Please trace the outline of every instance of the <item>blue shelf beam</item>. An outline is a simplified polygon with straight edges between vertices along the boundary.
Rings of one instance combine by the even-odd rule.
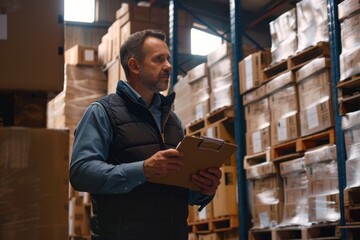
[[[238,63],[242,58],[242,40],[243,34],[240,23],[241,11],[241,0],[230,0],[230,21],[231,41],[233,54],[232,65],[233,72],[234,105],[235,121],[234,125],[235,131],[235,140],[239,147],[236,154],[237,164],[238,193],[239,225],[239,235],[240,239],[248,239],[249,219],[250,219],[248,210],[247,183],[245,171],[243,167],[243,159],[246,154],[245,135],[245,121],[243,104],[239,89],[239,74]]]

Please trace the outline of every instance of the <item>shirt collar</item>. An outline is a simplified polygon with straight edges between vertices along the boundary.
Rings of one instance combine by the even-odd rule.
[[[146,103],[139,93],[132,87],[129,85],[127,81],[121,81],[123,82],[125,87],[126,87],[128,93],[129,93],[131,98],[136,101],[145,105],[146,105]],[[151,106],[151,107],[160,108],[161,103],[161,99],[160,94],[156,93],[158,94],[154,94],[153,100]]]

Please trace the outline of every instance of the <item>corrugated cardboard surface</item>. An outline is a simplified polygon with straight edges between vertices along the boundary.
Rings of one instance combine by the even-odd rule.
[[[68,238],[68,176],[69,132],[66,130],[58,130],[27,128],[13,128],[0,128],[0,235],[0,239],[10,239],[63,240]]]
[[[59,54],[59,48],[64,47],[64,25],[60,21],[63,14],[63,1],[48,1],[34,0],[30,1],[20,0],[16,2],[17,6],[16,10],[7,12],[7,39],[0,41],[0,89],[13,90],[28,90],[51,91],[58,92],[62,90],[64,79],[64,58],[63,54]]]

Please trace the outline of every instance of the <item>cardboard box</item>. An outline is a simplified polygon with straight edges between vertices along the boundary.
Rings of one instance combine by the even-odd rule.
[[[237,186],[236,167],[232,166],[224,166],[220,168],[222,172],[223,176],[222,176],[220,184],[213,199],[213,216],[214,218],[227,216],[232,215],[238,215],[237,190]]]
[[[340,55],[340,82],[360,73],[360,45],[358,46],[350,49],[350,50],[342,52]]]
[[[306,204],[301,204],[303,205],[297,204],[285,204],[284,207],[282,220],[281,225],[286,226],[300,225],[305,225],[309,223],[308,216],[308,205]]]
[[[346,165],[346,172],[347,188],[351,188],[358,187],[360,186],[360,175],[358,170],[360,166],[360,157],[358,158],[347,159],[345,163]],[[357,144],[358,152],[359,154],[360,152],[360,144]],[[359,157],[360,155],[360,154],[358,155]]]
[[[342,51],[346,51],[351,49],[360,45],[360,28],[359,24],[360,18],[360,13],[355,13],[357,14],[354,14],[348,18],[344,19],[340,26],[341,26],[341,39]]]
[[[269,99],[267,98],[263,98],[249,104],[244,107],[246,121],[252,121],[249,119],[253,118],[257,118],[257,117],[265,112],[270,110],[269,101]]]
[[[270,28],[271,40],[271,52],[272,64],[288,58],[289,56],[294,54],[297,49],[297,34],[296,13],[296,9],[294,8],[290,10],[277,17],[274,21],[269,23]]]
[[[58,240],[68,239],[68,186],[69,178],[68,174],[69,148],[69,130],[54,130],[38,128],[32,128],[4,127],[0,129],[0,152],[2,167],[0,168],[2,201],[0,205],[0,226],[1,230],[0,235],[0,239],[29,239],[29,236],[36,236],[36,239],[43,240],[53,239]]]
[[[278,225],[281,221],[282,219],[282,204],[278,203],[277,204],[267,205],[263,204],[259,205],[253,205],[252,210],[253,219],[252,219],[254,227],[257,228],[263,228],[274,227]]]
[[[76,45],[71,48],[65,51],[65,63],[71,65],[96,65],[98,62],[98,52],[97,47],[92,47],[86,46]]]
[[[219,48],[212,52],[207,55],[207,64],[209,68],[214,64],[220,60],[226,57],[231,57],[232,55],[231,43],[223,43]]]
[[[220,89],[216,89],[216,91],[212,91],[210,95],[210,112],[212,112],[223,107],[229,106],[233,106],[234,102],[234,98],[233,87],[232,85],[228,86],[224,86],[226,87]]]
[[[243,105],[246,105],[252,102],[262,98],[266,96],[266,85],[261,85],[261,86],[250,91],[242,95]]]
[[[339,194],[333,194],[329,195],[325,195],[313,197],[308,198],[309,214],[309,221],[312,222],[334,222],[339,220],[340,218],[339,198]]]
[[[246,132],[246,150],[248,155],[253,155],[251,154],[259,153],[264,151],[270,147],[270,128],[271,127],[267,126],[266,127],[251,131],[252,132]]]
[[[332,144],[331,145],[327,145],[323,146],[310,150],[306,151],[304,155],[305,159],[305,164],[308,168],[308,165],[317,164],[323,162],[328,162],[332,160],[337,160],[336,145]]]
[[[326,98],[322,100],[324,101],[317,104],[312,106],[311,106],[304,110],[300,111],[299,115],[300,113],[301,136],[305,136],[316,133],[334,126],[334,122],[333,103],[332,99]]]
[[[131,21],[140,21],[149,22],[150,18],[150,8],[148,7],[139,6],[134,4],[122,3],[121,8],[116,11],[116,19],[121,19],[122,23],[123,26],[126,22]]]
[[[353,13],[359,10],[360,10],[360,2],[357,0],[345,0],[347,1],[342,1],[342,2],[338,4],[338,14],[339,20],[343,20],[345,18],[349,16]]]
[[[29,90],[33,91],[58,92],[62,91],[64,82],[64,57],[63,53],[64,39],[64,23],[58,19],[62,19],[64,5],[62,1],[49,1],[35,0],[33,1],[23,1],[17,5],[22,8],[17,11],[9,10],[8,14],[5,14],[7,20],[5,24],[7,31],[7,38],[0,41],[0,90]],[[14,4],[2,3],[2,10],[7,13],[6,6],[10,7]]]
[[[236,144],[235,142],[234,129],[234,122],[228,121],[220,121],[210,124],[208,124],[205,128],[205,136],[215,138],[222,139],[226,142]],[[236,154],[233,154],[224,164],[224,165],[231,166],[236,166]]]
[[[238,64],[239,69],[240,89],[240,93],[243,94],[248,91],[257,87],[260,86],[264,79],[263,73],[263,69],[269,65],[271,60],[270,51],[260,51],[249,55],[242,60]]]
[[[71,198],[69,202],[69,235],[74,236],[85,236],[89,234],[90,232],[90,208],[88,208],[88,212],[81,198]]]
[[[269,102],[271,113],[271,120],[273,121],[277,121],[283,118],[287,118],[289,115],[293,115],[298,112],[298,97],[295,85],[290,85],[290,86],[283,88],[269,96]]]
[[[313,46],[320,42],[327,42],[329,41],[327,9],[327,0],[304,0],[306,1],[301,1],[296,4],[297,31],[298,41],[298,45],[297,52],[300,52],[308,47]]]
[[[271,94],[277,90],[281,89],[290,84],[295,82],[295,77],[293,72],[292,71],[288,71],[284,73],[283,73],[280,75],[271,80],[265,84],[266,88],[266,94]]]
[[[258,179],[271,175],[279,173],[279,172],[277,168],[273,162],[266,162],[252,166],[247,169],[246,170],[246,178],[251,180],[254,179]]]
[[[305,172],[305,165],[304,158],[302,157],[300,158],[299,158],[283,162],[279,163],[280,173],[283,177],[284,176],[295,173],[295,174]]]
[[[202,63],[191,69],[187,72],[188,80],[189,83],[191,83],[196,80],[201,78],[209,76],[209,73],[208,68],[206,63]]]
[[[209,67],[209,74],[211,82],[217,81],[218,78],[223,78],[229,75],[232,75],[232,63],[231,56],[226,56],[214,63]],[[218,87],[211,85],[211,86],[213,89]]]
[[[271,122],[270,126],[271,128],[271,146],[298,138],[300,136],[299,121],[299,116],[297,112],[294,112],[288,115],[275,121]]]

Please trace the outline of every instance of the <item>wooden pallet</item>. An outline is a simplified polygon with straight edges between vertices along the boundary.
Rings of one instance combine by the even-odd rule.
[[[208,126],[217,122],[233,121],[234,119],[234,110],[233,106],[226,106],[221,108],[207,114],[205,118],[198,119],[190,123],[186,126],[186,135],[201,135],[202,133],[201,131],[207,127]]]
[[[330,50],[328,42],[320,42],[315,45],[307,48],[286,59],[279,62],[271,65],[263,70],[264,78],[265,78],[264,82],[270,81],[272,79],[287,71],[295,71],[297,70],[312,60],[318,57],[330,57]]]
[[[360,110],[360,75],[357,75],[343,81],[339,82],[337,86],[338,90],[338,101],[339,111],[340,115],[345,115],[346,113],[355,111]]]
[[[349,206],[345,206],[344,208],[345,214],[345,218],[346,224],[351,225],[360,225],[360,205],[351,205]]]
[[[205,220],[201,220],[196,222],[189,223],[190,232],[201,234],[213,232],[219,232],[228,231],[232,229],[237,229],[239,226],[239,222],[238,217],[237,215],[233,215],[231,216],[227,216]]]
[[[325,131],[318,133],[305,137],[300,138],[284,143],[276,145],[271,147],[271,161],[278,161],[287,160],[303,156],[304,152],[313,148],[328,144],[335,144],[335,129],[330,129]]]
[[[307,227],[303,226],[295,227],[291,227],[277,228],[272,231],[272,240],[278,240],[299,239],[304,240],[311,239],[315,240],[316,239],[321,239],[334,240],[341,239],[340,236],[340,232],[337,228],[337,224],[330,223],[332,224],[318,224]]]
[[[296,55],[289,57],[288,66],[289,69],[295,71],[314,59],[320,57],[330,57],[330,47],[328,42],[320,42],[315,45],[307,48],[297,53]]]
[[[203,220],[199,221],[187,224],[191,227],[191,232],[193,233],[197,233],[201,234],[205,233],[209,233],[213,231],[213,226],[211,221],[209,220]]]
[[[348,188],[344,190],[344,205],[347,206],[356,205],[360,205],[360,187],[356,187],[352,188]]]
[[[233,216],[229,216],[218,218],[216,218],[212,219],[213,229],[214,232],[226,231],[240,227],[239,226],[239,220],[237,215],[231,215]]]
[[[248,155],[244,157],[243,165],[244,169],[247,169],[252,166],[266,162],[269,162],[270,160],[270,148],[269,150],[251,155]]]
[[[356,240],[360,239],[360,225],[346,225],[344,226],[338,226],[339,230],[346,230],[347,234],[347,240]],[[345,239],[344,237],[343,239]]]
[[[250,229],[248,233],[249,236],[248,237],[249,240],[272,240],[272,230],[268,229]]]

